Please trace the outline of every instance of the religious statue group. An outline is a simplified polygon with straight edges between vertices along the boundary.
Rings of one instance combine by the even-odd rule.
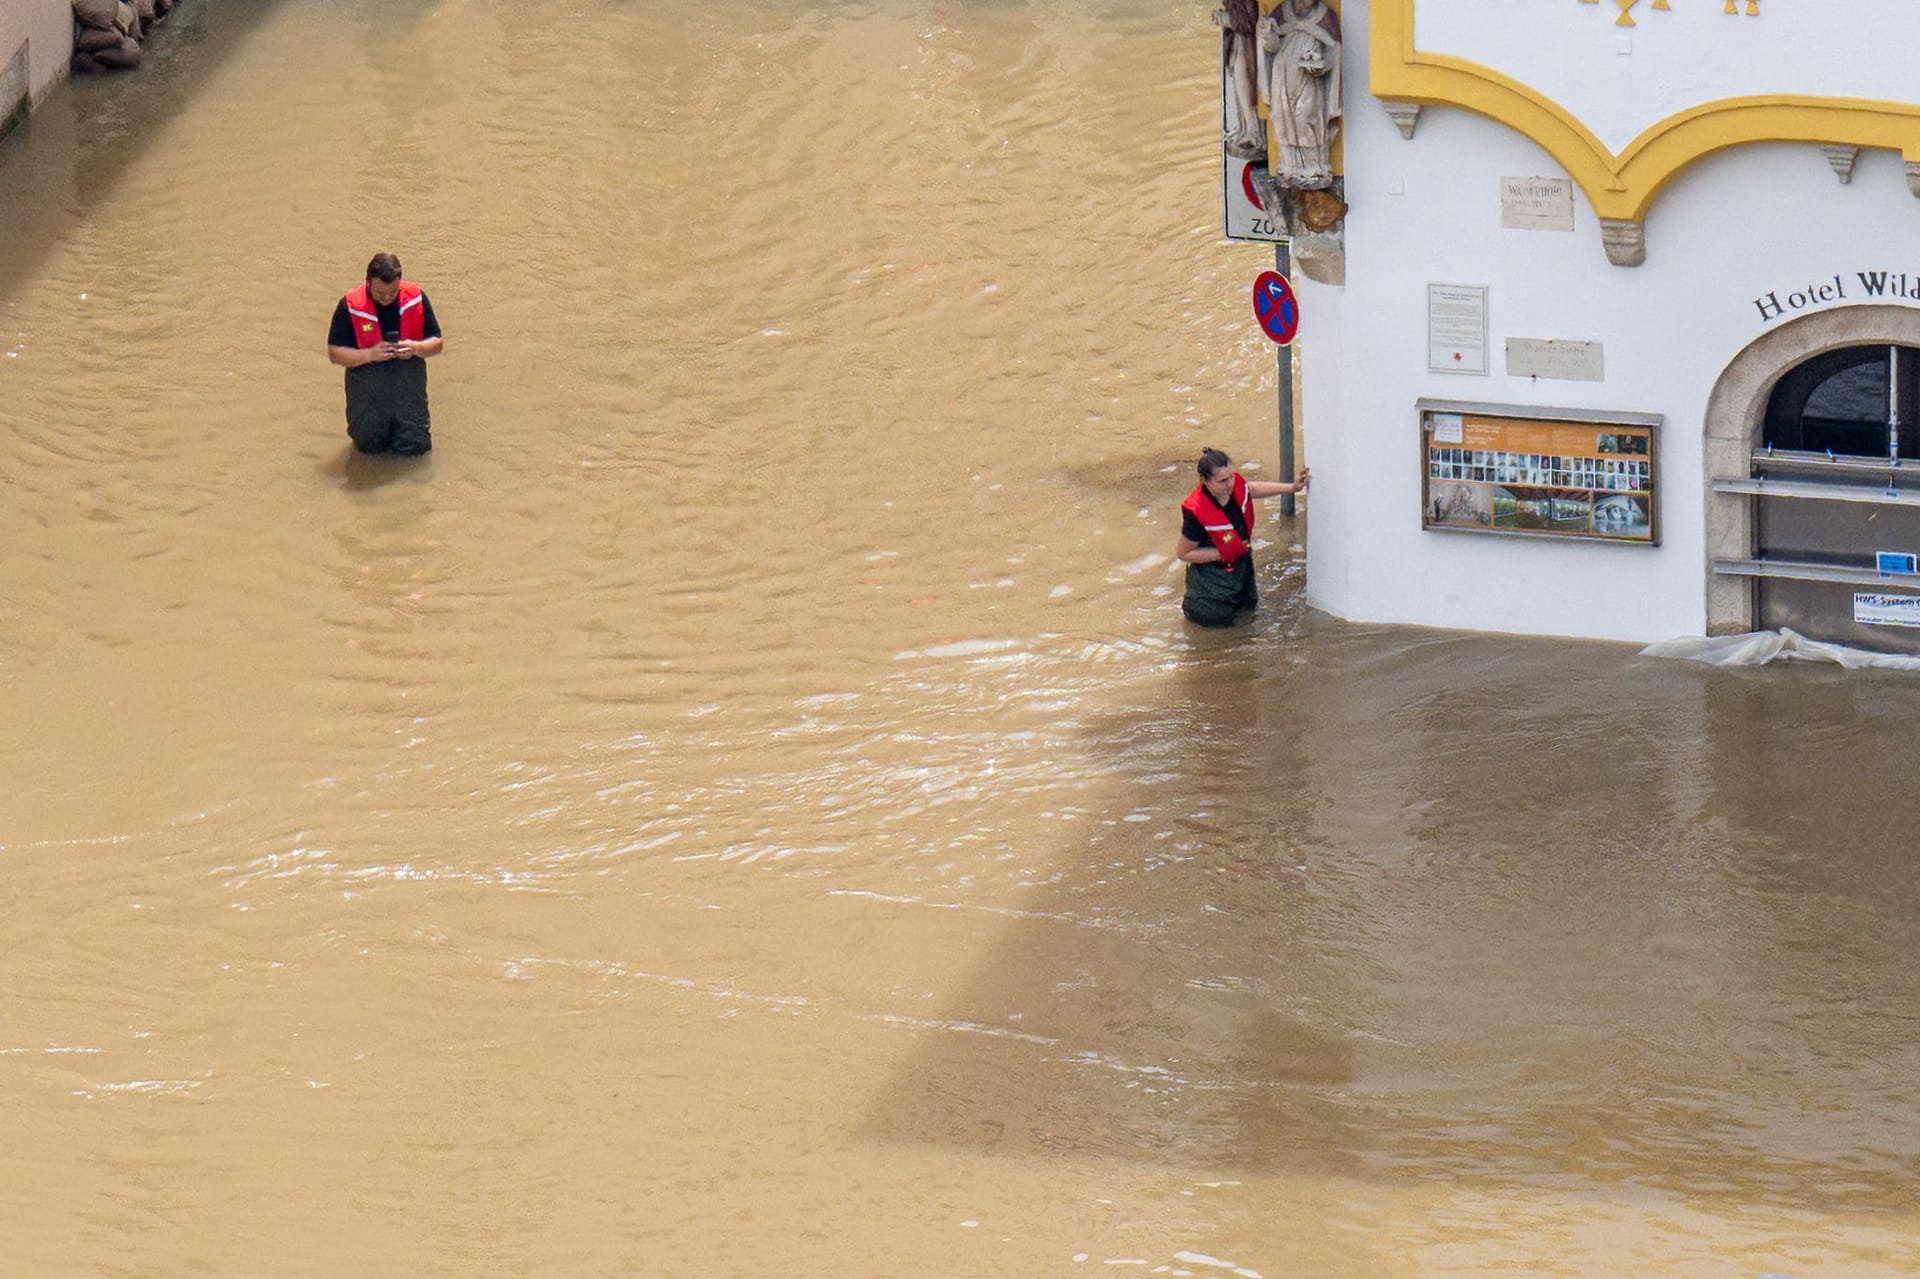
[[[1282,0],[1263,17],[1257,0],[1226,0],[1213,17],[1222,30],[1222,57],[1235,115],[1225,139],[1229,154],[1241,159],[1268,158],[1268,169],[1281,186],[1303,191],[1325,189],[1333,183],[1330,149],[1341,116],[1340,21],[1323,0]],[[1258,108],[1266,107],[1271,124],[1272,148]]]

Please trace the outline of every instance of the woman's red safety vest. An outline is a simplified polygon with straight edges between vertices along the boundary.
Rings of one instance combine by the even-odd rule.
[[[1198,485],[1182,504],[1183,509],[1196,516],[1220,554],[1222,566],[1231,571],[1237,561],[1250,553],[1250,548],[1235,529],[1226,512],[1214,500],[1204,485]],[[1244,515],[1249,538],[1254,525],[1255,514],[1247,483],[1242,475],[1236,472],[1230,501],[1240,507]]]
[[[344,301],[352,320],[357,348],[365,349],[376,346],[383,340],[376,309],[365,282],[345,295]],[[403,280],[398,285],[397,301],[399,306],[400,340],[424,341],[424,315],[422,291],[419,287]]]

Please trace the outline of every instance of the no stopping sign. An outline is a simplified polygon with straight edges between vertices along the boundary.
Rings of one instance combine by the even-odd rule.
[[[1289,345],[1297,334],[1300,316],[1298,300],[1287,278],[1278,272],[1268,271],[1260,274],[1253,287],[1254,312],[1262,329],[1271,340],[1280,345]]]

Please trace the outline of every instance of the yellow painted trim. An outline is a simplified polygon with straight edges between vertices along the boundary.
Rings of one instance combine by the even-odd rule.
[[[1419,52],[1414,46],[1414,0],[1372,0],[1370,91],[1381,99],[1460,107],[1497,121],[1537,143],[1564,166],[1602,218],[1641,221],[1660,190],[1686,167],[1717,151],[1754,142],[1787,141],[1883,148],[1899,151],[1908,162],[1920,162],[1920,106],[1881,100],[1793,95],[1760,95],[1709,102],[1657,121],[1616,156],[1567,109],[1528,86],[1486,66],[1452,56]]]

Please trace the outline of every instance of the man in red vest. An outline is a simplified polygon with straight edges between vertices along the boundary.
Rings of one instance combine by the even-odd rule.
[[[1203,626],[1230,626],[1242,612],[1251,612],[1257,605],[1250,540],[1255,517],[1253,499],[1297,493],[1307,490],[1310,472],[1303,467],[1296,482],[1250,482],[1234,470],[1227,454],[1209,447],[1200,456],[1197,468],[1200,482],[1182,504],[1182,529],[1175,556],[1188,565],[1183,611],[1188,619]]]
[[[335,309],[327,341],[330,361],[345,369],[347,431],[358,451],[413,456],[429,451],[431,443],[425,359],[442,351],[442,332],[424,291],[402,278],[401,264],[395,255],[381,252],[369,261],[364,283],[347,293]]]

